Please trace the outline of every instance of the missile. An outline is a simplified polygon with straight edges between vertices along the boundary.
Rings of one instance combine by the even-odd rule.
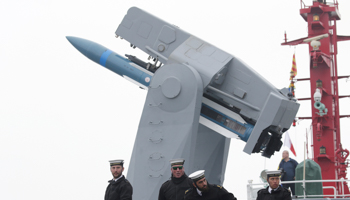
[[[156,69],[155,66],[144,62],[131,55],[126,55],[127,59],[101,45],[89,40],[77,37],[67,36],[68,41],[80,52],[85,56],[96,63],[116,73],[144,89],[147,89]],[[205,97],[203,97],[202,107],[200,115],[200,123],[213,130],[229,138],[233,138],[240,139],[246,142],[250,135],[254,126],[248,123],[235,113]]]
[[[85,56],[96,63],[114,72],[130,81],[144,89],[147,89],[150,83],[153,73],[150,71],[132,61],[110,50],[103,46],[92,41],[81,38],[70,36],[66,36],[67,40],[80,52]],[[136,58],[132,56],[127,56],[133,59]]]

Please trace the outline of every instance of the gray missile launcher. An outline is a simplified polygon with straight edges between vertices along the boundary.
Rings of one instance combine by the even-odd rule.
[[[281,138],[283,133],[290,128],[300,106],[289,94],[288,89],[279,90],[236,57],[138,8],[133,7],[128,10],[126,15],[115,32],[117,37],[121,37],[130,43],[133,48],[137,47],[159,62],[164,64],[160,67],[152,67],[131,56],[126,59],[114,53],[106,52],[110,50],[99,47],[99,52],[94,54],[93,59],[77,47],[76,39],[68,38],[71,43],[86,56],[100,64],[108,63],[109,69],[121,75],[119,68],[128,68],[132,66],[139,70],[141,74],[130,74],[131,79],[147,87],[148,91],[136,137],[127,177],[134,187],[133,199],[157,199],[160,186],[169,178],[170,171],[168,161],[174,158],[184,158],[186,162],[186,171],[190,173],[199,169],[206,169],[206,177],[213,183],[219,184],[223,183],[231,138],[239,138],[247,143],[243,151],[249,154],[261,152],[263,156],[270,157],[275,151],[279,151],[282,145]],[[95,52],[93,48],[88,51]]]

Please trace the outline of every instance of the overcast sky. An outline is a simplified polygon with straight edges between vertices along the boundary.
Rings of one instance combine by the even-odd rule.
[[[114,38],[114,33],[129,8],[136,6],[163,19],[241,59],[278,88],[288,87],[293,54],[295,50],[298,73],[297,78],[309,77],[308,46],[304,45],[296,47],[281,46],[285,30],[289,40],[296,39],[307,36],[307,24],[299,14],[300,0],[246,1],[231,0],[199,1],[179,0],[175,1],[157,0],[126,0],[122,1],[92,0],[49,1],[45,0],[2,0],[0,6],[0,199],[8,200],[31,199],[49,199],[53,200],[70,199],[103,199],[107,182],[111,177],[108,160],[120,158],[125,159],[126,174],[146,94],[144,90],[106,69],[90,61],[80,53],[66,40],[65,36],[76,36],[94,41],[120,54],[132,54],[146,61],[148,55],[130,47],[127,41]],[[233,139],[231,144],[225,178],[224,187],[239,199],[247,199],[246,185],[250,179],[256,183],[260,182],[259,175],[264,168],[276,170],[281,157],[281,152],[277,152],[271,159],[265,159],[259,154],[249,155],[243,152],[245,142]],[[305,120],[298,123],[298,127],[288,130],[298,155],[295,159],[300,163],[303,159],[305,131],[309,128],[311,121]],[[339,35],[350,35],[350,0],[339,0],[342,20],[337,22]],[[339,75],[350,75],[349,61],[350,42],[339,42],[338,67]],[[342,143],[344,147],[350,149],[350,120],[341,118]],[[296,86],[297,98],[310,97],[309,82],[298,82]],[[311,116],[310,101],[302,102],[298,116]],[[340,114],[350,114],[350,99],[340,99]],[[340,84],[340,95],[349,95],[349,80],[341,79]],[[304,1],[307,5],[312,5],[310,1]]]

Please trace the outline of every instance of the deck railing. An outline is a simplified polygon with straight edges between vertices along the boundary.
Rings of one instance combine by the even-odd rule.
[[[296,197],[301,198],[313,198],[317,197],[324,198],[341,198],[350,197],[350,194],[344,194],[344,182],[349,182],[350,180],[345,179],[341,178],[340,180],[308,180],[288,181],[282,181],[281,184],[296,183],[302,183],[302,187],[304,188],[304,193],[303,195],[299,195]],[[306,195],[305,190],[305,183],[316,183],[319,182],[341,182],[342,188],[342,193],[337,195],[337,191],[335,187],[331,186],[323,186],[323,189],[333,189],[334,193],[331,195],[319,194],[321,195]],[[247,186],[247,199],[250,200],[255,200],[257,196],[257,191],[263,188],[267,187],[267,183],[253,183],[253,181],[249,179]],[[261,187],[256,187],[259,186]]]

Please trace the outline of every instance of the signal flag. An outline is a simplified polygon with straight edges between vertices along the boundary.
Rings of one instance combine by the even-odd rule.
[[[285,132],[284,146],[288,147],[295,156],[296,158],[296,153],[293,145],[289,136],[289,133],[287,132]]]
[[[290,74],[290,80],[294,80],[293,79],[297,74],[297,69],[295,57],[295,52],[293,55],[292,66],[292,68]]]

